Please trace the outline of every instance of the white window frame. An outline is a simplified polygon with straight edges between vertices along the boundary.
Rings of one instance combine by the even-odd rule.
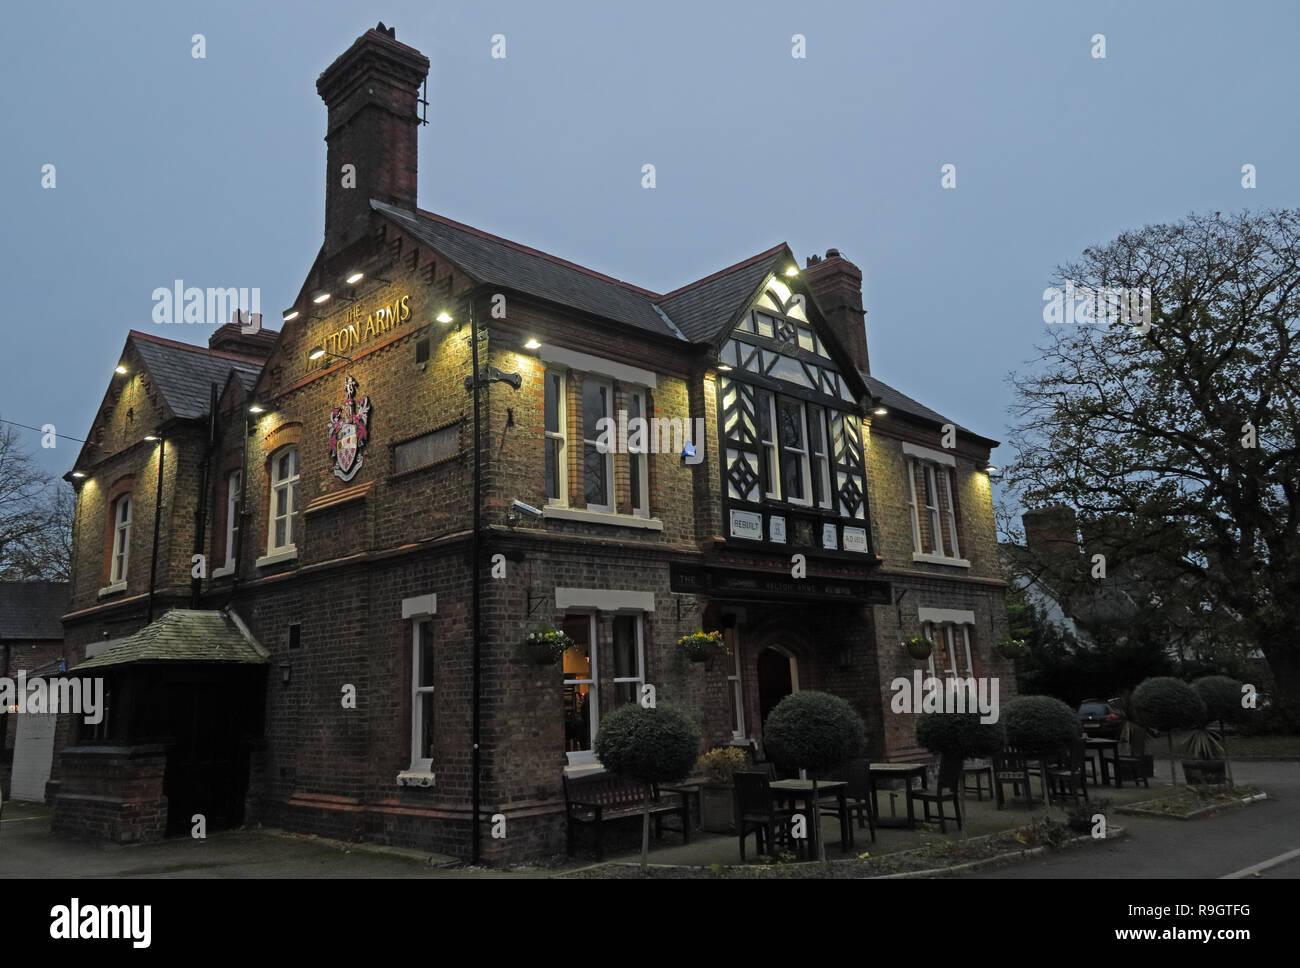
[[[225,569],[233,570],[235,563],[235,548],[239,527],[239,506],[242,489],[242,470],[236,470],[230,471],[227,477],[227,491],[225,537]]]
[[[416,755],[421,752],[431,752],[422,749],[424,703],[432,700],[437,685],[422,686],[421,664],[424,644],[423,636],[426,625],[431,640],[433,635],[432,617],[428,615],[414,617],[412,624],[412,668],[411,691],[412,700],[411,739],[411,764],[409,769],[410,773],[427,773],[431,771],[433,756],[423,757]]]
[[[774,428],[780,451],[782,497],[786,503],[797,506],[806,507],[812,505],[811,469],[810,465],[809,438],[807,424],[807,409],[803,400],[785,395],[782,402],[797,407],[800,431],[803,445],[802,449],[790,446],[780,441],[780,428]],[[787,453],[797,455],[801,458],[803,491],[805,496],[800,498],[784,494],[784,471]],[[779,405],[774,408],[778,416],[781,409]]]
[[[291,553],[296,551],[297,521],[299,515],[298,502],[298,492],[301,468],[301,454],[297,445],[292,445],[276,451],[272,456],[271,465],[271,483],[268,512],[268,533],[267,552],[268,556]],[[282,479],[277,476],[281,460],[292,451],[293,457],[294,470],[292,475]],[[282,516],[276,514],[278,491],[287,490],[291,499],[286,505],[293,509]],[[282,545],[276,545],[276,523],[282,519],[286,521],[285,531],[286,543]]]
[[[932,650],[929,660],[929,669],[931,677],[936,677],[935,656],[939,643],[939,636],[943,636],[948,653],[953,660],[953,669],[944,671],[946,677],[963,678],[973,675],[973,665],[969,634],[969,625],[946,622],[941,623],[925,622],[923,626],[924,634],[936,644],[936,650]],[[956,660],[959,644],[963,649],[967,663],[965,673],[960,669]],[[961,632],[960,643],[957,634],[959,628]]]
[[[917,467],[917,459],[913,457],[908,457],[906,465],[909,484],[909,500],[908,504],[912,530],[914,553],[918,554],[922,553],[920,528],[919,530],[918,501],[915,484]]]
[[[588,416],[586,410],[587,388],[589,384],[605,389],[606,409],[605,418],[613,417],[614,394],[611,380],[593,379],[590,374],[584,376],[582,391],[583,401],[583,425],[581,429],[583,444],[583,498],[586,510],[613,514],[616,504],[614,466],[614,452],[617,448],[617,442],[600,456],[604,457],[606,472],[606,504],[592,503],[586,500],[587,486],[586,475],[587,447],[594,447],[599,454],[598,438],[586,438],[586,431]]]
[[[822,486],[822,497],[817,506],[824,509],[836,510],[836,494],[833,487],[830,457],[830,434],[827,407],[817,405],[820,415],[818,427],[821,441],[821,451],[814,451],[810,433],[813,420],[810,406],[805,406],[808,445],[811,455],[811,463],[816,465],[815,469],[810,466],[810,475],[819,475]],[[808,493],[812,501],[812,489]]]
[[[572,765],[587,762],[594,762],[594,745],[599,723],[599,705],[598,628],[596,613],[572,612],[568,615],[580,615],[588,621],[588,641],[590,661],[589,678],[577,679],[570,679],[564,673],[563,686],[586,684],[590,686],[587,702],[592,747],[582,750],[565,752]]]
[[[130,541],[132,526],[132,499],[130,494],[124,494],[114,502],[114,532],[112,554],[110,566],[110,584],[125,583],[129,566]]]
[[[558,431],[546,430],[545,397],[545,387],[543,399],[543,424],[546,447],[550,448],[553,440],[560,441],[556,457],[557,471],[557,493],[556,497],[547,496],[547,506],[568,507],[568,502],[567,389],[567,375],[563,370],[551,369],[544,372],[547,381],[557,379],[557,417]],[[548,479],[545,486],[549,492],[551,483]]]
[[[931,542],[933,546],[927,553],[935,556],[945,557],[944,545],[938,504],[939,500],[937,476],[935,472],[935,464],[924,460],[921,464],[927,485],[925,510],[930,523]],[[928,503],[932,498],[934,503]]]
[[[613,682],[616,686],[629,683],[636,684],[633,702],[639,701],[640,695],[640,687],[645,680],[644,612],[621,612],[615,614],[614,619],[615,623],[620,618],[630,618],[634,619],[635,640],[636,677],[614,677]]]
[[[651,425],[647,410],[647,395],[645,389],[638,387],[633,387],[626,390],[626,395],[629,402],[636,400],[638,412],[643,421],[645,429],[642,438],[642,448],[634,453],[629,444],[627,451],[629,466],[629,498],[633,515],[642,518],[650,518],[649,504],[648,469],[650,457],[650,443]],[[631,501],[632,484],[635,480],[640,496],[641,506]],[[629,424],[633,417],[629,413]]]
[[[961,553],[956,522],[952,488],[952,471],[946,467],[941,469],[944,485],[944,491],[947,501],[947,508],[946,515],[952,547],[952,555],[948,557],[961,558]]]
[[[743,684],[739,651],[734,640],[734,629],[727,629],[723,633],[732,652],[733,664],[732,670],[727,677],[733,693],[735,708],[735,719],[732,725],[733,740],[742,740],[747,738],[745,726]]]

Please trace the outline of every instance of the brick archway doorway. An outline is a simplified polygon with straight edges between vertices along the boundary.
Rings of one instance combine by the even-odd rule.
[[[769,713],[785,696],[799,690],[797,660],[793,654],[780,646],[773,645],[762,649],[757,659],[757,674],[759,691],[760,723],[765,723]]]

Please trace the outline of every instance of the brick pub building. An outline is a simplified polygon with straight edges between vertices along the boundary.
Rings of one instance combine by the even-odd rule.
[[[698,718],[707,745],[761,743],[765,713],[791,690],[823,689],[846,697],[868,722],[872,758],[918,759],[910,717],[889,712],[889,681],[929,665],[936,673],[999,675],[1011,671],[991,647],[1006,631],[987,466],[993,445],[880,382],[869,370],[859,269],[834,250],[801,266],[784,243],[666,294],[653,292],[416,208],[418,98],[430,63],[383,27],[365,32],[316,82],[328,111],[325,241],[279,333],[222,326],[205,349],[133,331],[70,480],[78,490],[73,604],[65,620],[69,653],[109,681],[109,719],[91,735],[69,723],[50,786],[57,830],[132,841],[187,831],[193,812],[217,826],[247,822],[473,856],[476,794],[482,859],[510,863],[559,851],[565,841],[561,775],[601,769],[590,748],[601,718],[645,685]],[[649,446],[601,447],[599,419],[656,418]],[[523,649],[526,634],[550,625],[576,640],[560,665],[538,666]],[[698,628],[723,630],[732,654],[702,665],[680,655],[676,639]],[[940,644],[927,664],[909,658],[899,642],[924,629]],[[472,333],[477,333],[479,423],[475,436]],[[674,432],[701,422],[691,458]],[[475,687],[474,594],[477,573],[480,626]],[[506,816],[506,838],[488,836],[491,815]],[[481,493],[475,529],[475,460]]]

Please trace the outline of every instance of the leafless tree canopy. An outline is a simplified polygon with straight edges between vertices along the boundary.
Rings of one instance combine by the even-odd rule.
[[[0,580],[70,580],[71,529],[74,506],[73,494],[67,486],[45,474],[36,463],[30,450],[24,447],[24,432],[8,424],[0,423]]]
[[[1279,693],[1300,702],[1300,421],[1296,411],[1300,390],[1300,265],[1300,211],[1276,211],[1224,217],[1218,213],[1132,231],[1060,268],[1054,286],[1152,290],[1151,329],[1143,334],[1130,322],[1044,325],[1048,335],[1029,373],[1010,377],[1017,389],[1012,440],[1018,457],[1007,470],[1007,485],[1026,508],[1061,502],[1078,509],[1088,544],[1159,567],[1172,593],[1188,594],[1236,618],[1267,657]]]

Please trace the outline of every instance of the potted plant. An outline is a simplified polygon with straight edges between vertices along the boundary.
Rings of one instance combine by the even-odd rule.
[[[1169,750],[1171,782],[1176,785],[1172,731],[1196,727],[1207,722],[1205,703],[1191,686],[1178,679],[1168,676],[1147,678],[1133,692],[1131,706],[1138,721],[1149,728],[1166,733]]]
[[[564,632],[548,625],[539,631],[530,632],[524,641],[525,650],[535,663],[541,665],[553,665],[562,659],[564,652],[575,645],[574,640]]]
[[[646,871],[648,861],[649,817],[653,785],[680,781],[690,773],[699,755],[700,733],[694,721],[682,711],[663,703],[647,708],[635,702],[618,708],[603,719],[594,742],[594,752],[604,767],[612,773],[637,779],[647,784],[642,819],[642,874]]]
[[[857,756],[865,744],[866,728],[860,716],[846,700],[828,693],[813,691],[804,691],[787,695],[773,708],[764,724],[764,746],[772,760],[782,769],[811,771],[813,775],[809,812],[823,865],[829,870],[824,841],[819,832],[820,827],[816,776],[818,772],[840,766]]]
[[[926,660],[931,654],[934,647],[933,641],[919,633],[903,643],[903,647],[911,657],[917,660]]]
[[[1077,713],[1062,701],[1042,694],[1016,697],[1002,708],[1002,719],[1007,743],[1021,752],[1044,759],[1071,745],[1081,735]],[[1046,771],[1043,776],[1045,804],[1050,815],[1051,799],[1046,788]]]
[[[734,799],[733,774],[747,765],[747,758],[744,750],[734,746],[714,748],[701,756],[696,768],[705,775],[705,781],[701,788],[700,800],[701,826],[704,831],[726,834],[734,831]]]
[[[1014,638],[1010,634],[1001,640],[997,647],[1000,654],[1004,657],[1010,659],[1014,659],[1019,658],[1027,654],[1027,643],[1024,639]]]
[[[720,631],[705,632],[701,630],[680,637],[677,644],[679,648],[692,662],[706,662],[719,652],[725,649],[724,637]]]
[[[1225,724],[1240,719],[1242,683],[1227,676],[1211,675],[1194,681],[1191,686],[1206,706],[1206,722],[1189,734],[1185,745],[1187,753],[1194,759],[1183,762],[1185,777],[1188,783],[1226,783],[1232,785],[1231,771],[1226,751]],[[1218,731],[1210,729],[1208,724],[1217,721],[1219,725]]]

